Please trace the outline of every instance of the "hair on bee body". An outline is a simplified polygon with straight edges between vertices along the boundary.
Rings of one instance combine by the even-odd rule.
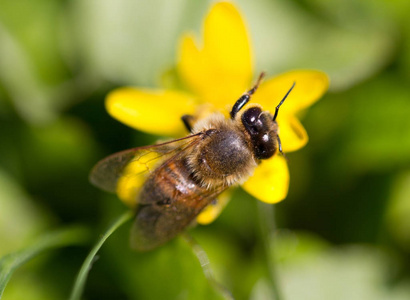
[[[279,109],[293,88],[294,84],[277,106],[273,116],[258,104],[251,104],[243,109],[257,90],[265,74],[261,73],[255,85],[245,93],[234,103],[230,112],[230,118],[226,118],[222,113],[214,113],[199,121],[193,116],[185,115],[181,118],[191,135],[180,139],[160,144],[132,149],[112,155],[98,163],[91,173],[91,181],[100,188],[117,192],[122,189],[121,183],[122,176],[127,176],[125,187],[127,192],[132,182],[139,183],[143,182],[141,186],[135,186],[135,192],[122,194],[135,198],[125,200],[136,202],[136,215],[131,234],[131,246],[138,250],[149,250],[161,245],[177,235],[193,222],[200,212],[230,186],[242,183],[249,178],[260,161],[271,157],[282,150],[278,132],[277,118]],[[138,173],[130,175],[127,167],[132,162]],[[146,166],[147,157],[149,162],[156,166],[152,171]]]
[[[194,171],[193,175],[200,184],[210,188],[216,185],[222,185],[228,187],[236,183],[240,184],[250,176],[257,165],[257,161],[252,154],[248,140],[241,124],[232,120],[227,120],[223,114],[219,113],[214,113],[207,118],[198,122],[193,129],[193,133],[204,131],[208,131],[212,128],[216,129],[210,133],[206,139],[188,155],[188,164]]]

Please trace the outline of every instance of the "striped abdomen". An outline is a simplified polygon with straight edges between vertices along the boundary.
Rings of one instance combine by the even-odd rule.
[[[158,246],[173,238],[192,222],[201,211],[205,207],[217,197],[225,188],[221,186],[208,189],[202,186],[193,178],[193,174],[187,164],[185,159],[181,157],[174,157],[155,170],[147,179],[142,189],[139,199],[139,204],[131,238],[131,242],[133,247],[140,250],[148,250]]]

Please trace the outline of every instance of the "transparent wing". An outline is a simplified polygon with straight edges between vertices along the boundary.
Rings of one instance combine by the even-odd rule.
[[[193,135],[159,144],[134,148],[116,153],[109,156],[97,163],[92,170],[90,174],[90,182],[100,189],[111,192],[118,192],[118,184],[120,179],[131,179],[132,177],[133,182],[138,182],[139,178],[144,179],[147,171],[151,170],[157,165],[166,159],[183,151],[197,143],[200,139],[203,133],[198,133]]]
[[[181,232],[194,221],[195,217],[227,187],[220,186],[213,190],[206,190],[201,193],[197,193],[185,195],[181,201],[176,199],[169,205],[148,204],[148,205],[141,204],[138,208],[135,220],[131,232],[130,244],[133,249],[141,251],[146,251],[157,247],[165,243],[173,238]]]

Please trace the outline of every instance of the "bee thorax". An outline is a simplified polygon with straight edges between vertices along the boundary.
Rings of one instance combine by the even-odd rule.
[[[243,134],[235,130],[219,130],[214,132],[208,137],[204,141],[188,158],[188,165],[192,168],[194,177],[203,185],[208,187],[221,186],[229,186],[243,181],[251,175],[256,165],[253,155],[244,138]]]

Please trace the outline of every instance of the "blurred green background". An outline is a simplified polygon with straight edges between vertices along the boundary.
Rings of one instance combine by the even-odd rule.
[[[267,242],[261,234],[257,201],[238,189],[229,205],[214,223],[190,231],[208,254],[217,280],[227,287],[237,299],[272,299],[264,242],[273,243],[278,284],[284,299],[410,299],[410,21],[410,2],[406,0],[292,0],[236,0],[236,4],[249,26],[257,72],[264,70],[270,75],[291,69],[312,68],[326,71],[331,79],[330,92],[305,114],[303,121],[311,140],[303,150],[288,154],[291,177],[290,193],[286,200],[274,206],[277,231]],[[82,262],[92,246],[111,221],[127,209],[114,196],[98,190],[88,183],[89,169],[102,157],[120,150],[152,143],[158,138],[131,129],[110,118],[104,109],[104,96],[113,88],[126,85],[155,87],[161,85],[161,74],[175,64],[178,37],[188,29],[199,34],[203,17],[213,1],[167,0],[0,0],[0,256],[17,250],[35,241],[38,236],[54,229],[80,224],[86,228],[89,238],[83,244],[46,252],[15,272],[4,293],[4,299],[66,299]],[[91,270],[83,299],[217,299],[221,297],[206,279],[196,258],[185,241],[179,238],[152,253],[134,253],[128,247],[129,222],[106,242]]]

